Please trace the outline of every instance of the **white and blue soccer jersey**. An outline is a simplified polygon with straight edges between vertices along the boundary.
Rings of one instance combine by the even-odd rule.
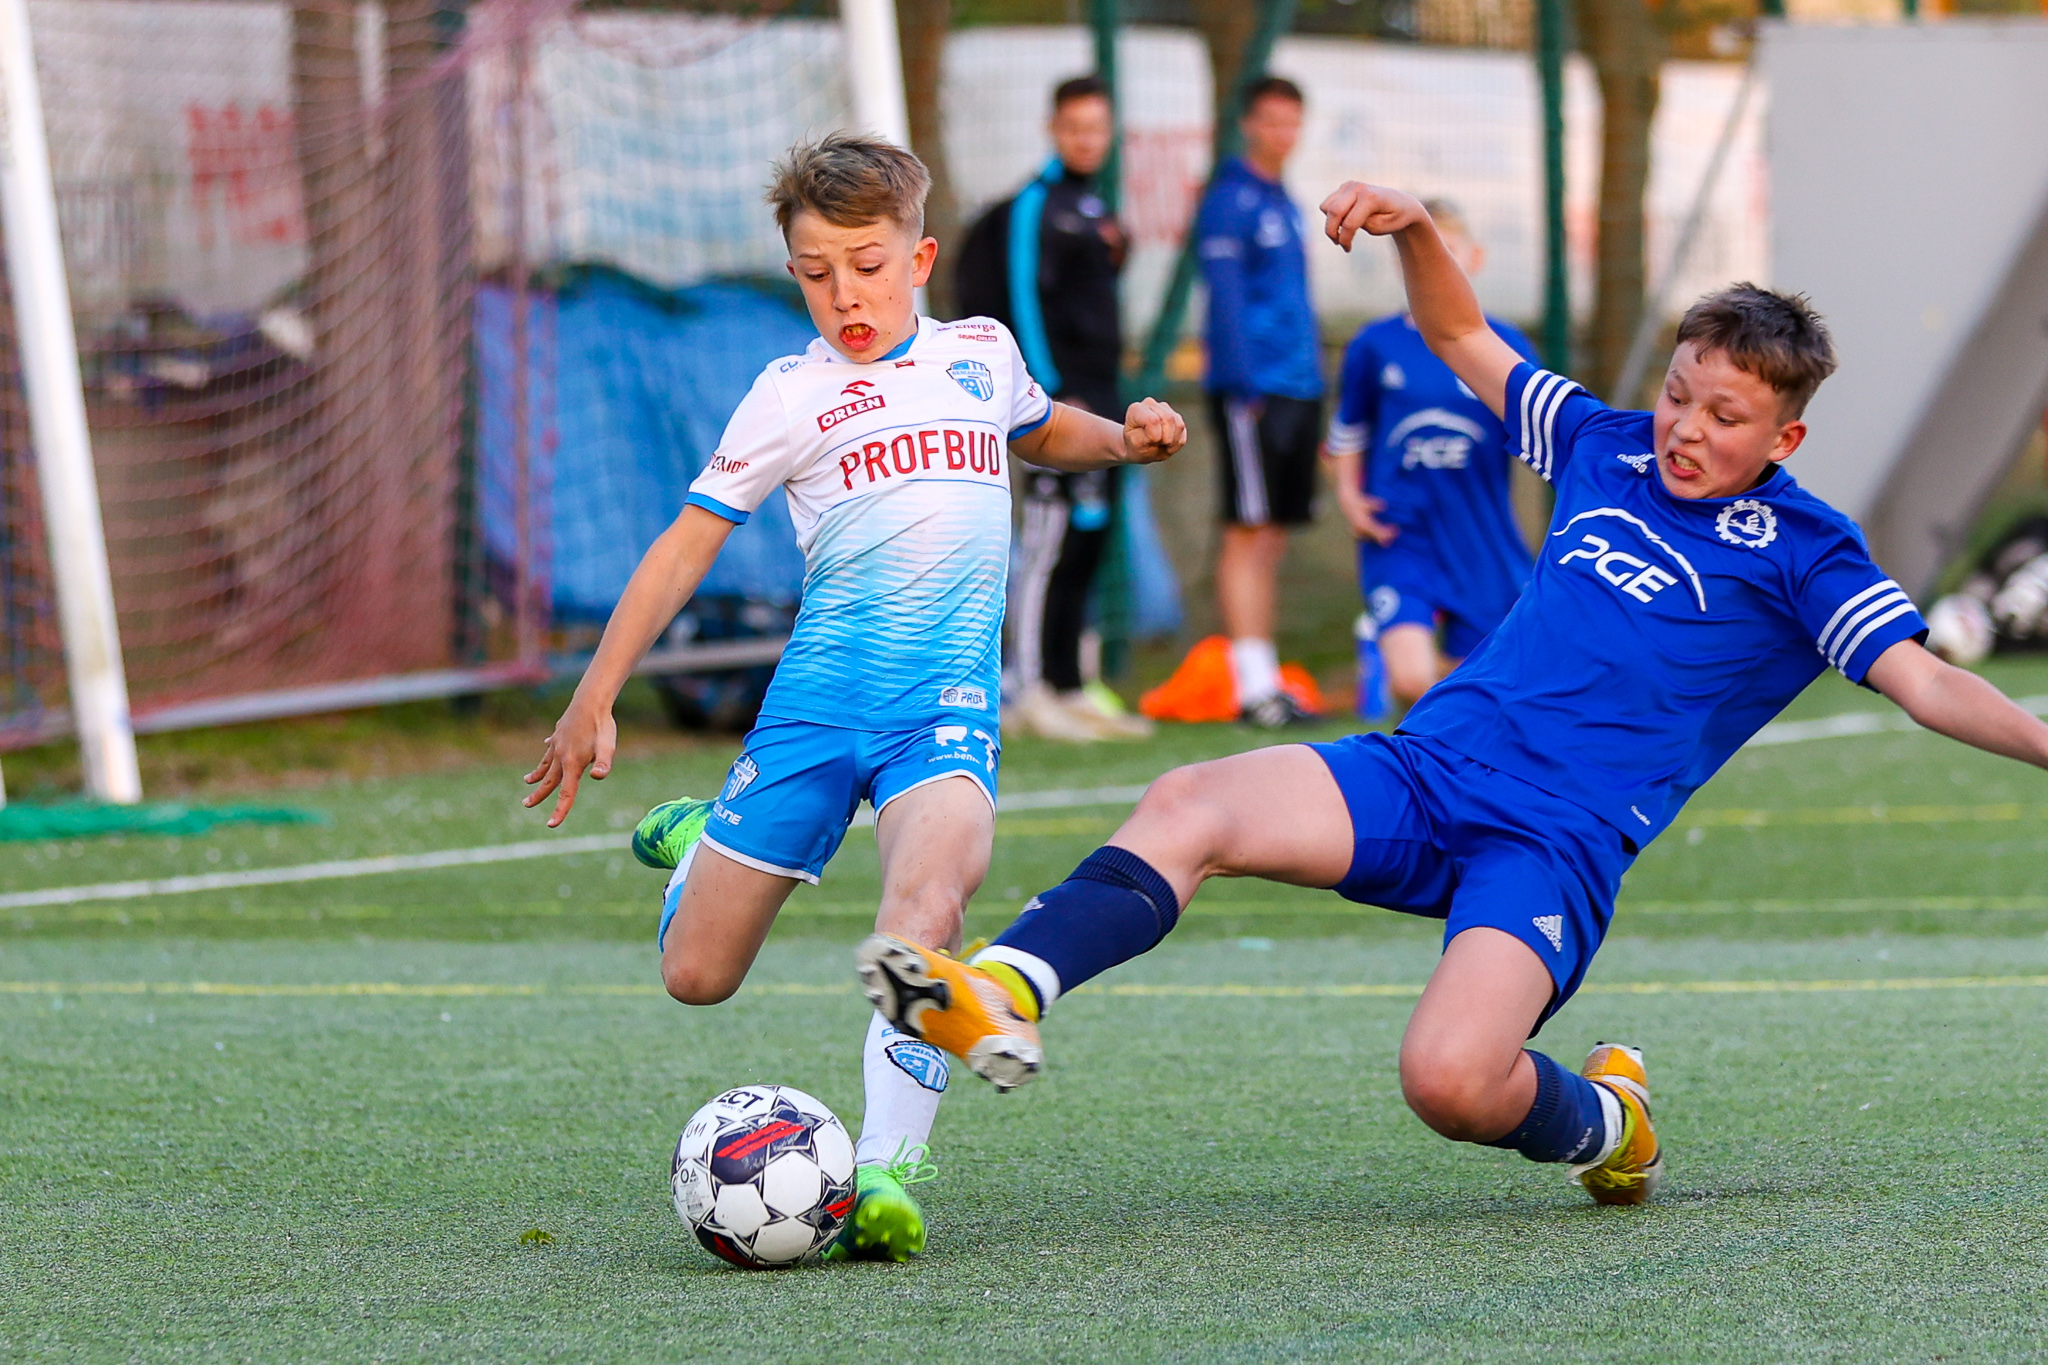
[[[1584,807],[1642,845],[1669,825],[1685,802],[1742,744],[1830,665],[1858,684],[1883,651],[1927,629],[1907,594],[1873,563],[1856,524],[1798,486],[1782,467],[1738,498],[1686,500],[1669,493],[1658,474],[1650,413],[1611,410],[1569,380],[1523,362],[1508,379],[1506,413],[1511,450],[1556,488],[1556,509],[1529,585],[1507,618],[1458,669],[1426,694],[1400,726]]]
[[[740,523],[778,486],[784,487],[807,570],[800,613],[761,710],[765,716],[875,732],[918,726],[949,715],[993,723],[999,707],[1000,640],[1010,548],[1011,506],[1007,445],[1050,419],[1050,400],[1031,379],[1008,329],[985,317],[944,324],[920,317],[917,335],[889,354],[867,364],[848,361],[822,339],[768,366],[733,415],[713,460],[692,485],[687,502]]]

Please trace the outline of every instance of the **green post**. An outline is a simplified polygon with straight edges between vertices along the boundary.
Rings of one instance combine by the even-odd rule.
[[[1096,73],[1109,89],[1114,131],[1110,153],[1100,175],[1101,193],[1113,214],[1120,207],[1122,121],[1118,87],[1117,35],[1120,24],[1120,0],[1090,0]]]
[[[1101,672],[1107,678],[1120,678],[1129,670],[1134,610],[1128,548],[1122,524],[1124,510],[1120,504],[1111,507],[1114,528],[1092,592],[1093,617],[1102,641]],[[1101,195],[1114,215],[1120,204],[1122,124],[1118,85],[1117,36],[1121,18],[1119,0],[1090,0],[1096,73],[1109,89],[1114,131],[1110,154],[1098,178]],[[1125,471],[1126,479],[1142,471]],[[1103,414],[1120,421],[1120,414]]]
[[[1242,135],[1239,125],[1244,111],[1244,94],[1249,85],[1266,74],[1267,65],[1279,37],[1291,27],[1298,0],[1262,0],[1260,17],[1229,95],[1218,111],[1211,178],[1225,160],[1241,151]],[[1197,272],[1195,232],[1191,223],[1159,312],[1144,349],[1138,377],[1140,391],[1156,392],[1164,383],[1166,361],[1178,339]]]
[[[1760,0],[1760,12],[1762,17],[1783,19],[1786,15],[1786,7],[1785,0]],[[1906,0],[1909,5],[1914,1]]]
[[[1545,244],[1546,278],[1544,298],[1543,345],[1545,364],[1560,373],[1571,372],[1571,325],[1565,211],[1564,112],[1564,61],[1566,46],[1564,0],[1537,0],[1537,58],[1542,98],[1545,207]]]
[[[1902,0],[1904,16],[1909,19],[1916,19],[1919,14],[1919,5],[1918,0]]]

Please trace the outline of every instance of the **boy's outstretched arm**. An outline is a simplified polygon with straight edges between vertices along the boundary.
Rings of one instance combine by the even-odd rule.
[[[611,707],[637,664],[693,594],[733,529],[733,523],[699,506],[687,506],[642,557],[611,616],[593,658],[568,705],[546,742],[542,760],[523,780],[536,788],[522,803],[531,809],[560,789],[547,826],[559,827],[573,806],[584,771],[598,781],[609,775],[618,737]]]
[[[1869,668],[1866,681],[1924,727],[1986,751],[2048,769],[2048,724],[2022,709],[1982,677],[1946,663],[1912,640],[1892,644]]]
[[[1497,417],[1504,417],[1507,379],[1523,358],[1489,326],[1468,278],[1445,246],[1432,220],[1417,199],[1403,192],[1348,180],[1322,203],[1326,235],[1348,253],[1359,230],[1374,236],[1393,236],[1399,253],[1411,316],[1426,343]]]
[[[1169,405],[1149,397],[1128,407],[1123,425],[1061,403],[1053,403],[1048,421],[1011,444],[1013,453],[1030,463],[1067,472],[1084,472],[1122,464],[1148,464],[1164,460],[1181,449],[1187,439],[1185,421]]]

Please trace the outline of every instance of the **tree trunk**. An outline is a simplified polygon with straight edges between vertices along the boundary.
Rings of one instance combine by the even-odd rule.
[[[1597,275],[1594,314],[1585,352],[1584,377],[1598,393],[1607,394],[1618,376],[1645,301],[1645,197],[1650,167],[1650,134],[1660,94],[1660,64],[1665,54],[1666,37],[1657,8],[1646,0],[1578,0],[1580,35],[1599,82],[1603,113],[1601,173],[1597,216]],[[1634,395],[1619,395],[1617,402],[1632,403]]]
[[[1208,46],[1213,71],[1215,116],[1219,123],[1226,115],[1231,95],[1242,77],[1243,61],[1258,25],[1259,6],[1246,0],[1194,0],[1193,7],[1197,25]]]
[[[950,0],[895,0],[912,148],[931,171],[932,187],[927,203],[927,232],[940,242],[939,262],[927,287],[927,307],[936,318],[953,317],[953,249],[961,238],[957,201],[951,185],[944,148],[941,97],[944,46],[950,23]]]

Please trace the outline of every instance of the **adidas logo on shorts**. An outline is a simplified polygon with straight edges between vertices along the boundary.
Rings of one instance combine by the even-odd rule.
[[[1532,923],[1545,937],[1556,951],[1562,951],[1562,938],[1563,920],[1561,915],[1547,915],[1532,918]]]

